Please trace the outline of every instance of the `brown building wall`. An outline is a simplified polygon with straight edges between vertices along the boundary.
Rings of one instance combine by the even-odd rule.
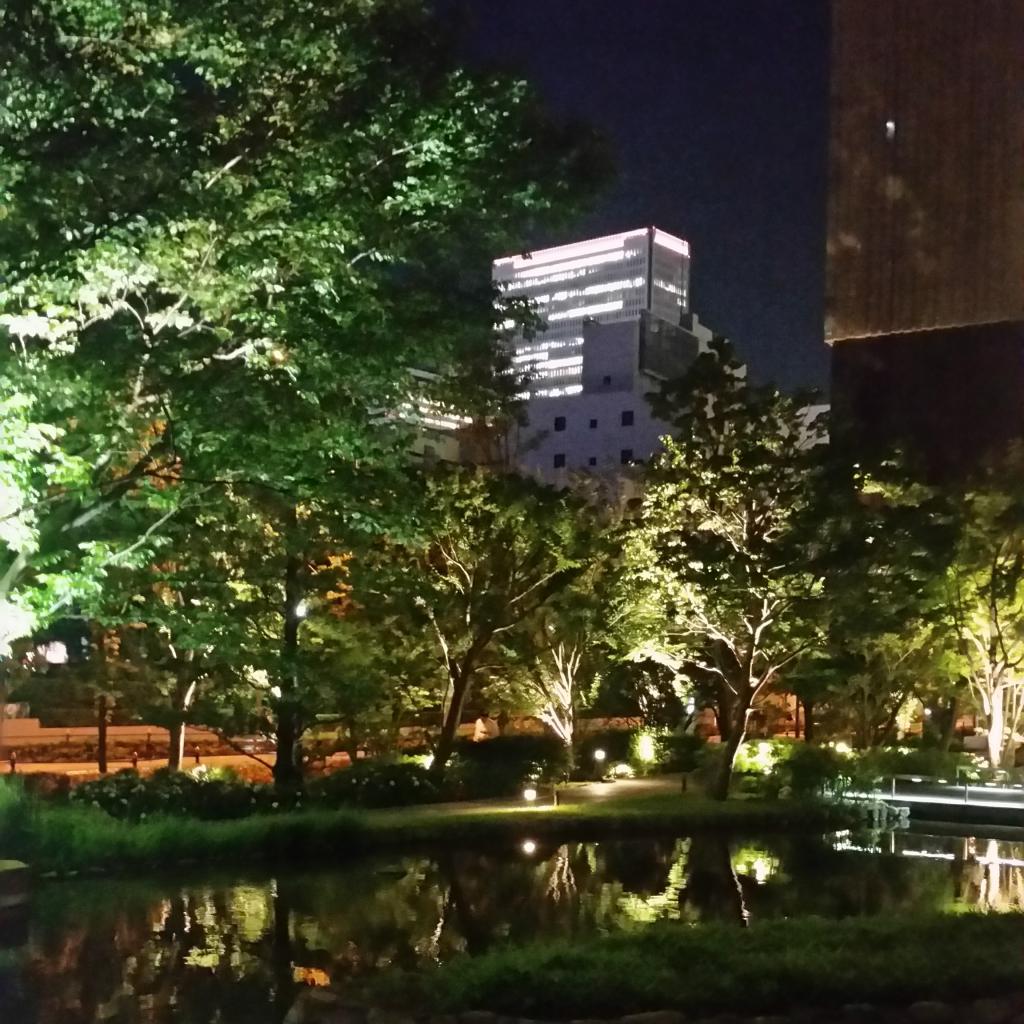
[[[891,335],[835,344],[832,357],[833,433],[837,443],[850,440],[860,453],[884,454],[898,447],[920,461],[933,478],[964,477],[1002,454],[1010,442],[1024,438],[1024,325],[1017,323],[957,327]]]
[[[826,337],[833,341],[952,326],[1024,319],[1024,0],[834,0]]]

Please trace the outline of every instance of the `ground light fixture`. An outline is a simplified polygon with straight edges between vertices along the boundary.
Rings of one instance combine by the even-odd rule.
[[[523,792],[523,799],[528,803],[532,803],[536,801],[538,797],[538,793],[536,789],[532,787],[526,787]]]
[[[521,847],[522,852],[528,856],[532,856],[537,850],[537,843],[531,839],[527,839],[522,842]]]
[[[593,760],[599,764],[605,762],[607,755],[605,749],[598,748],[593,751]]]

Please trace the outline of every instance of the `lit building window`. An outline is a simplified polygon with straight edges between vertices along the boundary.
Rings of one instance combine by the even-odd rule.
[[[515,364],[531,370],[529,393],[535,396],[577,395],[582,389],[583,322],[589,320],[602,324],[632,321],[645,312],[675,324],[686,311],[690,249],[685,241],[653,228],[645,228],[494,261],[493,281],[505,296],[529,299],[544,327],[532,338],[511,334]]]

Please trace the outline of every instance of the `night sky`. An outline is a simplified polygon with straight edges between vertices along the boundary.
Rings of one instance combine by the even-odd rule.
[[[513,69],[533,83],[554,111],[586,120],[612,139],[621,175],[615,188],[577,230],[557,242],[653,224],[689,240],[692,247],[692,308],[705,324],[733,339],[759,379],[772,379],[785,386],[827,386],[828,355],[823,342],[824,235],[828,66],[828,0],[463,0],[468,11],[467,44],[474,60]],[[549,240],[524,239],[525,246]]]

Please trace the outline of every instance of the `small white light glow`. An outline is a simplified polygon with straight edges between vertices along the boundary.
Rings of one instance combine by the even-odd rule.
[[[295,613],[296,617],[301,619],[307,617],[309,609],[308,604],[304,599],[295,606]]]
[[[605,761],[607,756],[606,751],[603,749],[599,748],[594,750],[593,757],[596,762],[601,763]]]
[[[893,140],[896,135],[896,122],[892,119],[888,119],[885,123],[885,132],[887,140]]]
[[[45,659],[48,664],[61,665],[68,663],[68,654],[66,645],[61,641],[51,641],[45,647]]]
[[[537,843],[531,839],[527,839],[520,845],[523,853],[529,856],[533,855],[537,849]]]
[[[271,695],[276,699],[280,699],[282,695],[282,689],[278,686],[274,686],[270,688]]]
[[[537,789],[530,787],[523,790],[523,798],[526,802],[531,803],[536,801],[538,796]]]
[[[654,736],[649,733],[643,733],[638,737],[637,744],[637,757],[641,762],[649,764],[655,762],[657,755],[656,744]]]

